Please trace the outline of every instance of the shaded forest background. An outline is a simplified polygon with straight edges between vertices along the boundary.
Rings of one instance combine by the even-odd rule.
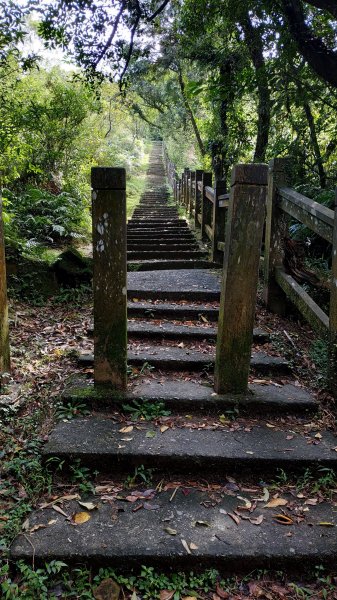
[[[54,1],[18,3],[6,0],[1,18],[0,51],[1,96],[0,167],[2,174],[4,214],[8,252],[46,257],[46,248],[87,240],[90,232],[90,195],[89,176],[91,165],[125,166],[128,174],[129,213],[142,192],[149,140],[163,139],[179,171],[186,166],[213,170],[216,179],[228,180],[232,165],[240,161],[267,161],[276,156],[292,156],[294,187],[318,201],[332,206],[337,173],[337,83],[333,66],[337,67],[336,42],[337,11],[333,1],[325,0],[281,0],[277,2],[266,0],[177,0],[158,2],[151,0],[120,0],[110,4],[88,0],[69,2]],[[49,59],[59,47],[66,57],[58,64]],[[302,226],[293,225],[293,233],[304,239],[308,234]]]

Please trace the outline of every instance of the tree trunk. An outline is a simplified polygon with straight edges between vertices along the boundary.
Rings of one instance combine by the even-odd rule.
[[[205,150],[204,146],[193,112],[187,98],[185,88],[185,84],[183,79],[182,72],[180,68],[178,68],[178,76],[179,84],[184,104],[186,111],[190,118],[192,125],[197,141],[200,152],[203,158],[205,155]]]
[[[259,99],[258,110],[257,136],[254,157],[254,162],[264,162],[268,145],[270,126],[270,115],[271,109],[270,92],[268,82],[268,78],[263,51],[263,44],[258,30],[253,25],[248,12],[241,18],[240,23],[243,29],[245,39],[255,71]]]
[[[318,76],[335,87],[337,87],[337,53],[327,47],[321,38],[315,36],[313,32],[306,22],[302,5],[300,0],[282,0],[283,11],[287,20],[290,32],[297,45],[299,52],[305,59]],[[318,7],[318,1],[312,4]],[[321,2],[322,6],[324,3],[326,8],[328,3]],[[334,9],[333,14],[337,12]]]

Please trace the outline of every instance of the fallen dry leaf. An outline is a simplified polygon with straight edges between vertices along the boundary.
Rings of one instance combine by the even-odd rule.
[[[181,542],[184,548],[188,554],[191,554],[191,551],[186,541],[187,540],[181,539]]]
[[[93,593],[95,600],[118,600],[120,595],[121,588],[115,581],[109,578],[102,581],[98,587],[93,591]]]
[[[190,549],[193,550],[198,550],[199,548],[197,545],[192,542],[190,544]]]
[[[97,509],[97,504],[95,504],[92,502],[86,502],[78,501],[78,504],[90,511],[96,509]]]
[[[173,596],[174,598],[175,590],[161,590],[160,595],[160,600],[172,600]]]
[[[124,427],[119,430],[120,433],[131,433],[133,430],[133,426],[131,425],[129,426]]]
[[[261,525],[264,519],[263,515],[261,515],[255,518],[253,517],[249,518],[250,523],[252,523],[254,525]]]
[[[166,425],[162,425],[160,428],[161,433],[164,433],[170,428]]]
[[[263,508],[274,508],[280,506],[285,506],[289,503],[288,502],[286,499],[280,498],[272,498],[266,505],[265,504]]]
[[[293,521],[291,517],[288,517],[288,516],[281,513],[279,514],[273,515],[273,517],[277,523],[284,525],[293,525]]]
[[[239,517],[236,515],[232,513],[227,513],[230,518],[237,524],[235,525],[239,525],[241,521],[240,517]]]
[[[170,535],[175,536],[177,534],[177,530],[174,529],[169,527],[165,527],[167,528],[164,528],[164,531],[168,533]]]
[[[217,584],[216,589],[216,593],[220,599],[225,600],[227,600],[229,597],[229,593],[224,590]]]
[[[91,516],[89,513],[83,511],[75,514],[72,517],[72,522],[77,525],[82,524],[90,520]]]

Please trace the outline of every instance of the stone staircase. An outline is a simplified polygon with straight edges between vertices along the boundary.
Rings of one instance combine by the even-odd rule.
[[[190,229],[186,220],[179,217],[177,207],[170,202],[170,193],[168,188],[163,165],[162,144],[158,142],[153,144],[147,176],[147,186],[138,206],[134,211],[132,218],[129,220],[127,229],[128,241],[127,257],[128,261],[128,270],[135,271],[166,269],[187,269],[209,266],[207,252],[198,242]]]
[[[87,522],[75,527],[70,516],[82,510],[76,498],[63,500],[62,513],[53,511],[52,502],[30,515],[28,529],[14,540],[11,550],[13,559],[34,557],[35,561],[61,559],[68,562],[120,566],[125,570],[145,564],[176,569],[214,567],[233,572],[259,568],[296,568],[300,570],[318,564],[334,564],[337,556],[336,507],[327,501],[307,501],[307,496],[276,488],[277,474],[281,468],[286,479],[309,468],[313,473],[337,467],[337,440],[327,429],[317,435],[315,427],[304,427],[317,415],[318,405],[309,392],[297,384],[296,377],[287,361],[271,352],[269,332],[255,328],[251,367],[251,381],[248,393],[242,396],[218,395],[211,388],[220,291],[220,272],[204,268],[197,242],[187,225],[170,207],[161,158],[161,145],[155,144],[151,159],[148,190],[128,226],[129,260],[143,271],[128,273],[128,306],[129,364],[134,376],[126,394],[113,393],[105,388],[73,387],[65,392],[63,400],[85,402],[93,414],[56,425],[43,449],[45,460],[56,460],[70,466],[79,459],[83,466],[100,472],[94,495],[85,499],[95,505]],[[159,415],[151,421],[129,419],[123,405],[141,406],[145,404],[153,406],[163,403],[171,415]],[[190,267],[176,254],[171,262],[165,250],[158,247],[162,241],[169,248],[188,244]],[[87,371],[92,363],[92,354],[80,355],[80,362]],[[128,477],[137,481],[136,487],[121,486],[119,482]],[[143,245],[163,255],[151,261]],[[144,270],[150,260],[152,270]],[[275,508],[267,506],[272,498]]]

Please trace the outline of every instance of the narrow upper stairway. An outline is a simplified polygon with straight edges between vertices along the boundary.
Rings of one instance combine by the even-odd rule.
[[[132,271],[145,270],[192,268],[200,268],[208,266],[207,257],[207,252],[201,248],[185,219],[179,217],[177,207],[170,202],[170,194],[167,186],[163,161],[162,142],[153,144],[147,176],[147,187],[141,199],[139,206],[135,209],[132,217],[128,224],[128,269]]]

